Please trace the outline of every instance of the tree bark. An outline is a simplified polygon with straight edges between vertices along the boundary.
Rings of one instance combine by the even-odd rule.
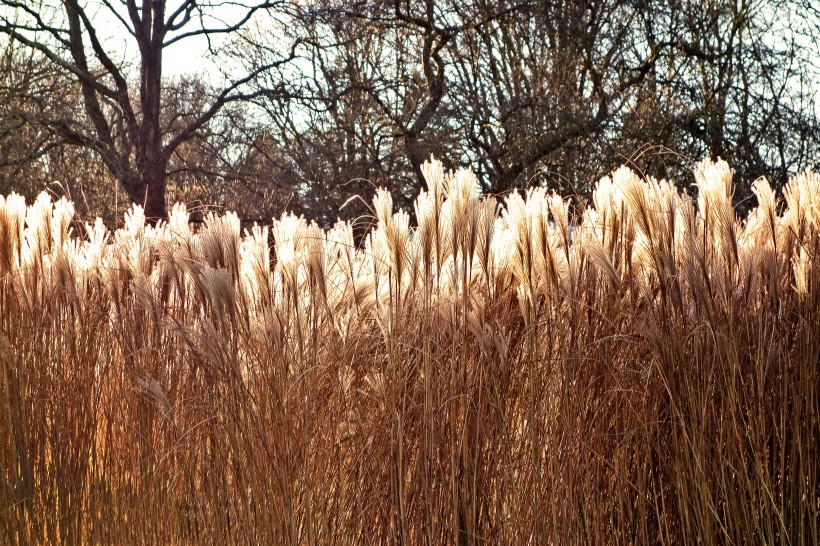
[[[166,195],[166,177],[164,169],[162,173],[146,181],[146,197],[144,210],[146,218],[149,223],[153,224],[160,220],[167,220]]]
[[[155,224],[161,220],[167,220],[166,193],[166,179],[167,161],[160,161],[151,163],[147,163],[141,168],[139,173],[127,174],[122,177],[120,181],[129,198],[133,203],[143,207],[146,220],[151,224]]]

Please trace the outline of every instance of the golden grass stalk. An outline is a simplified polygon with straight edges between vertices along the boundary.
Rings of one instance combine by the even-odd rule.
[[[820,366],[820,273],[815,265],[820,245],[820,176],[808,173],[792,177],[780,201],[764,179],[752,185],[759,205],[742,221],[731,208],[731,168],[705,160],[696,168],[697,198],[680,193],[671,182],[646,179],[623,167],[598,183],[589,208],[576,211],[568,200],[539,188],[501,200],[480,198],[471,172],[448,173],[434,159],[422,169],[429,185],[415,201],[416,227],[382,189],[374,197],[375,226],[359,246],[348,222],[326,231],[291,214],[241,234],[236,215],[209,216],[199,231],[190,228],[184,206],[175,206],[168,223],[148,227],[139,206],[127,213],[124,226],[110,234],[99,221],[75,233],[72,204],[42,195],[28,207],[18,195],[0,198],[0,535],[5,543],[319,544],[446,543],[473,544],[817,544],[820,540]]]

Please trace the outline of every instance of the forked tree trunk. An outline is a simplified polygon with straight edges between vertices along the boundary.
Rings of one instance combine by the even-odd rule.
[[[137,37],[140,48],[141,61],[140,80],[140,99],[143,115],[137,142],[137,166],[144,189],[144,210],[147,221],[152,224],[167,218],[165,203],[166,177],[168,160],[164,152],[162,140],[163,134],[160,127],[162,75],[162,41],[165,33],[164,22],[165,2],[153,2],[151,13],[143,16],[141,28],[137,28]]]

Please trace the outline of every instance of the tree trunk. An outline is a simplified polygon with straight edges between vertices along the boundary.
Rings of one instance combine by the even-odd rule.
[[[143,207],[145,216],[148,223],[154,225],[160,220],[167,220],[166,197],[166,172],[167,162],[161,159],[140,166],[139,173],[124,176],[121,180],[122,185],[131,201],[135,204]]]
[[[163,38],[165,33],[164,22],[165,2],[151,2],[151,11],[143,13],[142,27],[137,34],[141,57],[140,94],[143,117],[139,130],[137,160],[137,166],[145,188],[144,209],[147,221],[152,224],[167,219],[165,203],[167,157],[163,150],[160,122],[161,110],[162,62]]]
[[[166,181],[165,168],[161,171],[151,176],[146,176],[145,184],[146,192],[144,210],[147,221],[151,224],[155,224],[158,220],[167,220],[167,214],[165,197],[166,191]]]
[[[429,159],[429,156],[423,148],[419,135],[412,131],[408,131],[405,135],[405,152],[410,162],[413,171],[419,183],[419,188],[424,187],[425,181],[422,172],[422,167],[425,161]]]

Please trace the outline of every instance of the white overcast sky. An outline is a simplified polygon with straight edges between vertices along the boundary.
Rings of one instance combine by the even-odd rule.
[[[208,58],[208,40],[203,36],[195,36],[180,41],[165,49],[163,55],[163,72],[165,76],[170,77],[194,74],[218,76],[219,72],[218,67],[213,60]],[[134,38],[128,34],[123,25],[107,8],[100,6],[92,17],[98,27],[104,30],[107,47],[125,61],[136,62],[139,54]],[[230,23],[239,20],[245,13],[242,4],[252,4],[250,0],[232,2],[233,5],[211,10],[210,15],[215,15]],[[212,46],[217,47],[225,42],[227,35],[215,35],[210,38]],[[188,23],[181,32],[195,30],[201,23],[196,19]],[[180,3],[171,1],[166,9],[167,14],[173,13]],[[223,26],[218,21],[205,19],[205,25]],[[92,7],[93,1],[86,4]],[[129,22],[126,14],[125,19]]]
[[[99,0],[81,0],[81,4],[93,22],[100,38],[113,60],[127,62],[136,67],[139,53],[135,41],[122,21]],[[219,75],[219,67],[215,61],[208,59],[208,41],[203,35],[184,39],[168,47],[163,53],[163,71],[165,76],[171,77],[194,73],[215,76]],[[205,17],[202,21],[197,17],[190,21],[179,33],[195,30],[203,23],[210,28],[219,27],[239,21],[246,12],[246,8],[259,0],[229,0],[225,6],[204,8]],[[65,27],[61,0],[42,0],[40,11],[46,20],[59,26]],[[27,22],[21,11],[6,7],[0,7],[0,16],[6,16],[13,21],[17,17],[19,24]],[[119,15],[131,26],[126,9],[119,0],[107,3],[118,10]],[[170,0],[166,8],[166,18],[181,5],[182,0]],[[216,47],[225,43],[228,35],[211,35],[211,44]],[[223,3],[219,0],[201,0],[198,5]],[[257,13],[248,25],[261,14]],[[91,49],[86,38],[86,48]]]

